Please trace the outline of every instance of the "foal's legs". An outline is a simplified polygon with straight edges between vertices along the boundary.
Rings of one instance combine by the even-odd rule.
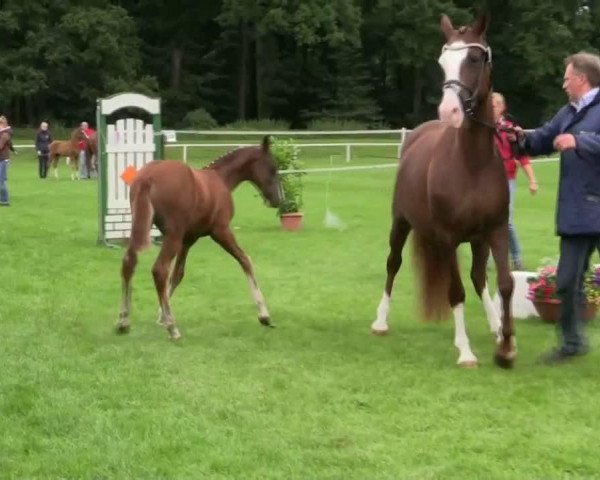
[[[501,342],[501,322],[497,311],[490,296],[487,281],[486,269],[489,252],[489,245],[485,242],[471,242],[472,259],[471,278],[475,289],[478,296],[482,299],[487,319],[492,333],[497,337],[497,341]]]
[[[188,253],[192,245],[188,243],[184,243],[181,248],[177,256],[176,261],[171,274],[169,293],[169,298],[171,298],[175,290],[180,283],[184,276],[185,265]],[[159,307],[158,318],[157,323],[162,324],[163,317],[162,313],[162,309],[163,308]]]
[[[472,352],[466,330],[464,314],[465,292],[463,284],[460,275],[456,249],[451,253],[450,264],[450,286],[448,294],[448,298],[451,308],[452,306],[455,325],[455,336],[454,343],[459,351],[458,365],[464,367],[475,367],[478,363],[478,359]]]
[[[508,226],[506,223],[493,231],[490,236],[489,241],[493,257],[496,264],[498,287],[502,301],[502,340],[499,344],[495,356],[495,360],[498,365],[505,368],[512,367],[516,354],[516,348],[515,335],[510,305],[514,284],[509,268],[508,255],[508,246],[509,242],[508,233]]]
[[[402,261],[402,251],[409,233],[411,229],[410,225],[406,219],[400,217],[394,219],[389,237],[390,252],[387,259],[387,277],[384,291],[377,310],[377,317],[371,326],[372,333],[380,335],[386,334],[389,329],[387,321],[387,316],[389,311],[390,299],[395,277],[401,267]]]
[[[129,313],[131,301],[131,279],[134,273],[137,262],[137,254],[133,249],[128,248],[123,258],[122,265],[122,294],[121,309],[118,322],[116,328],[118,333],[128,333],[130,328],[129,319]]]
[[[215,230],[211,235],[212,239],[220,245],[225,250],[235,258],[239,263],[247,277],[251,292],[258,309],[258,319],[261,324],[267,326],[271,326],[270,322],[270,318],[263,295],[258,285],[254,275],[252,264],[250,260],[243,250],[239,247],[233,234],[228,226]]]
[[[181,248],[181,239],[170,235],[166,235],[160,252],[152,268],[152,272],[161,310],[161,323],[166,327],[171,338],[176,341],[181,336],[176,326],[171,310],[169,300],[168,281],[171,262]]]
[[[53,170],[54,177],[58,180],[59,176],[58,175],[58,158],[56,154],[50,154],[49,161],[49,168],[51,167]]]

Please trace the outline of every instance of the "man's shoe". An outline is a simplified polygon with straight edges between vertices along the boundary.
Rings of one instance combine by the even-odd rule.
[[[538,362],[548,365],[555,365],[564,363],[569,361],[573,359],[587,354],[589,350],[587,346],[578,348],[577,350],[568,350],[563,347],[553,349],[541,355]]]
[[[6,206],[6,207],[10,206],[10,203],[8,202],[0,202],[0,206]]]

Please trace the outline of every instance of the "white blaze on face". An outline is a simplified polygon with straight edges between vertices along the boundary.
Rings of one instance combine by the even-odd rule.
[[[448,87],[443,89],[443,96],[440,104],[438,108],[439,119],[457,128],[461,126],[464,119],[464,112],[455,87]],[[460,68],[468,53],[468,48],[458,49],[445,49],[442,53],[438,61],[444,72],[446,82],[451,80],[460,81]],[[450,47],[455,48],[465,44],[461,40],[451,44]]]

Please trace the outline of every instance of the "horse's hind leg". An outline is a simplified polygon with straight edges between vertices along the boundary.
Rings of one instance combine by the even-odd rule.
[[[488,287],[487,282],[486,268],[489,255],[489,245],[485,242],[471,242],[472,258],[471,279],[477,294],[483,302],[486,315],[492,334],[497,337],[498,343],[501,339],[501,323],[498,312],[491,298]]]
[[[169,298],[171,298],[175,290],[182,280],[184,276],[185,265],[188,253],[190,248],[192,244],[184,243],[181,248],[181,249],[177,255],[176,261],[171,274],[170,284],[169,291]],[[162,308],[159,308],[158,319],[156,323],[163,324]]]
[[[130,328],[129,319],[129,315],[131,299],[131,280],[134,273],[137,262],[137,253],[132,248],[128,248],[123,258],[121,274],[122,276],[122,296],[121,309],[118,322],[116,327],[117,333],[128,333]]]
[[[153,265],[152,272],[161,310],[161,322],[167,329],[171,338],[175,340],[181,336],[176,326],[175,321],[170,308],[168,282],[171,262],[181,248],[181,241],[175,237],[166,235],[158,257]]]
[[[71,178],[72,180],[76,180],[80,179],[79,172],[78,164],[78,160],[76,156],[69,156],[68,159],[69,165],[71,169]]]
[[[460,275],[456,250],[453,250],[450,262],[450,274],[449,303],[453,310],[455,326],[455,337],[454,342],[456,347],[459,351],[459,356],[457,364],[462,367],[474,367],[478,365],[478,360],[471,350],[469,339],[466,332],[464,309],[465,297],[465,290]]]
[[[377,317],[371,326],[372,333],[380,335],[386,334],[389,329],[387,319],[394,280],[402,264],[402,251],[409,233],[410,233],[411,227],[407,220],[402,217],[394,219],[389,237],[390,252],[388,256],[386,265],[387,271],[387,277],[384,291],[377,310]]]
[[[489,241],[493,257],[496,264],[498,287],[502,301],[502,340],[499,344],[495,356],[495,360],[498,366],[505,368],[509,368],[513,365],[516,354],[516,344],[513,320],[511,312],[511,301],[514,285],[513,279],[510,273],[508,259],[508,246],[509,242],[508,227],[507,222],[505,224],[493,231],[490,236]]]
[[[256,304],[258,311],[258,319],[261,324],[267,326],[271,326],[269,313],[267,309],[264,297],[259,287],[255,277],[251,261],[245,253],[239,246],[234,236],[228,226],[215,231],[211,235],[214,241],[218,243],[219,245],[236,259],[242,268],[247,278],[253,298]]]

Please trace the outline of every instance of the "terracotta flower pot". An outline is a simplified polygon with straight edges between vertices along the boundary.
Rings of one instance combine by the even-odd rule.
[[[561,301],[557,299],[549,299],[547,300],[535,299],[531,301],[543,321],[550,323],[558,323],[560,314],[560,307]],[[593,304],[586,304],[583,317],[585,321],[590,321],[594,319],[597,312],[597,305]]]
[[[291,231],[297,231],[302,227],[303,213],[299,212],[295,212],[293,213],[289,213],[281,214],[280,217],[281,224],[283,229]]]

